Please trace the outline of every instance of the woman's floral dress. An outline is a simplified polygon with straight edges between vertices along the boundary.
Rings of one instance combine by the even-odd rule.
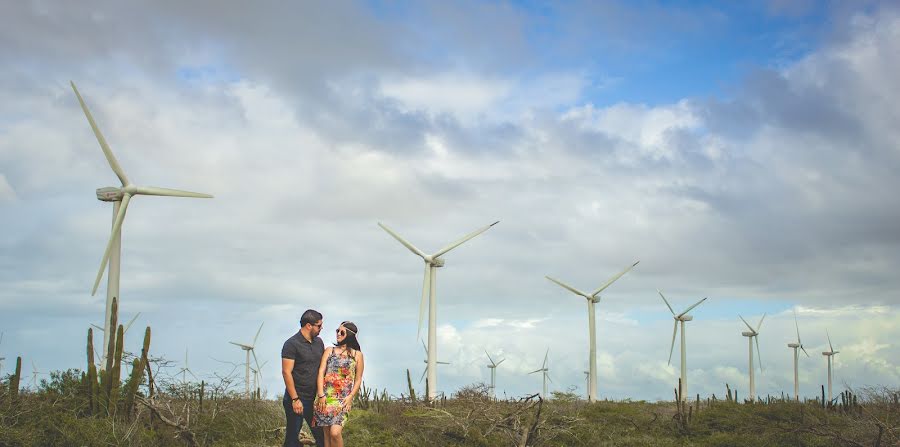
[[[337,355],[333,349],[327,360],[323,384],[326,404],[324,412],[320,412],[317,405],[313,426],[320,426],[343,425],[347,418],[347,413],[343,409],[343,401],[351,392],[354,386],[356,370],[356,363],[355,356],[349,351]]]

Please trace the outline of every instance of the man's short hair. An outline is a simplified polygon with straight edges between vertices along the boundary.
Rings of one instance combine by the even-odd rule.
[[[322,314],[318,311],[311,309],[307,309],[302,315],[300,320],[301,328],[307,324],[314,324],[322,320],[323,318]]]

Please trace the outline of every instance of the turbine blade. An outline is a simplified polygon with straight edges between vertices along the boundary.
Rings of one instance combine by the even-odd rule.
[[[492,365],[496,365],[495,363],[489,354],[485,349],[484,351],[485,353],[488,357]]]
[[[417,339],[421,339],[421,331],[425,315],[426,304],[430,293],[430,284],[431,270],[432,266],[426,263],[424,276],[422,297],[420,302],[418,323],[417,330]]]
[[[793,310],[793,311],[795,319],[795,325],[798,343],[802,345],[802,344],[800,341],[799,327],[797,319],[796,309]]]
[[[426,357],[428,354],[428,350],[424,342],[425,341],[420,340],[423,348],[424,353],[425,351]],[[427,360],[426,361],[427,363]]]
[[[545,357],[543,363],[543,368],[546,368],[547,366],[548,356],[549,352],[549,348],[548,348],[545,354]]]
[[[113,244],[116,237],[121,230],[121,226],[124,219],[131,196],[130,194],[126,193],[123,196],[110,236],[104,255],[102,259],[100,268],[96,277],[92,292],[92,297],[96,292],[102,278],[107,265]]]
[[[678,322],[677,319],[674,323],[672,341],[670,349],[670,353],[668,361],[669,366],[671,363],[671,359],[674,349],[675,338],[676,338],[678,326]]]
[[[451,364],[449,362],[437,361],[436,360],[436,364],[449,365]]]
[[[761,359],[761,355],[758,340],[758,335],[754,337],[755,339],[758,356],[757,356],[759,367],[761,373],[763,370],[762,362]]]
[[[95,324],[92,323],[89,325],[97,329],[102,332],[104,332],[104,328],[101,327]]]
[[[570,291],[585,298],[589,299],[592,297],[585,293],[560,281],[546,275],[545,278]]]
[[[260,326],[255,336],[251,345],[251,347],[255,347],[258,337],[264,324],[264,321]]]
[[[505,357],[504,359],[502,359],[494,365],[495,368],[504,361],[505,361]]]
[[[75,86],[74,82],[70,81],[70,83],[75,93],[83,111],[98,141],[111,168],[118,178],[123,186],[129,185],[129,181],[111,150],[93,118],[83,99]]]
[[[213,198],[213,196],[209,194],[188,191],[173,189],[148,186],[136,186],[136,194],[159,196],[181,197],[202,198]]]
[[[826,334],[829,344],[829,349],[831,352],[835,352],[834,351],[831,340],[830,341],[830,336],[826,328]]]
[[[669,309],[673,316],[677,314],[674,313],[674,311],[659,289],[657,289],[658,292],[661,297]]]
[[[757,327],[756,332],[758,332],[761,327],[762,323],[766,316],[766,313],[764,313],[759,322]]]
[[[685,311],[678,315],[678,317],[680,317],[686,314],[703,302],[709,297],[704,297],[704,298],[700,300],[691,306],[686,309]]]
[[[636,266],[639,262],[639,260],[616,275],[607,280],[606,282],[592,293],[591,292],[591,297],[594,297],[604,290],[617,280]]]
[[[124,328],[124,332],[128,333],[127,332],[136,319],[140,316],[140,312],[139,312],[133,316],[131,320],[128,322]]]
[[[528,374],[532,374],[538,372],[542,372],[543,370],[544,369],[540,369],[533,371],[528,373]]]
[[[549,374],[548,372],[546,375],[546,376],[549,382],[550,381],[551,383],[555,383],[552,379],[550,375]]]
[[[246,349],[251,349],[252,347],[247,345],[235,342],[229,341],[229,343]]]
[[[423,372],[420,378],[420,384],[423,381],[427,372],[427,366],[426,368]]]
[[[750,330],[752,332],[756,332],[746,321],[740,314],[739,317]]]
[[[808,353],[805,349],[802,344],[801,344],[800,348],[808,358],[810,357]]]
[[[255,354],[255,349],[251,349],[250,351],[252,354],[254,361],[255,364],[257,368],[257,371],[259,371],[260,366],[256,355]]]
[[[475,237],[491,228],[493,226],[500,222],[498,221],[495,222],[470,233],[456,241],[441,249],[433,255],[433,258],[437,258],[446,253],[457,247],[467,241]]]
[[[417,255],[424,259],[426,256],[423,252],[397,234],[386,226],[380,223],[377,224],[412,252]]]

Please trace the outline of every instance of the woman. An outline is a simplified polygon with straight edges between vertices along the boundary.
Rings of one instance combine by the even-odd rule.
[[[363,355],[357,339],[358,327],[353,323],[345,320],[336,331],[336,342],[333,347],[327,348],[323,354],[317,378],[317,395],[315,409],[314,425],[323,428],[326,447],[343,447],[342,430],[353,401],[360,388],[364,367]]]

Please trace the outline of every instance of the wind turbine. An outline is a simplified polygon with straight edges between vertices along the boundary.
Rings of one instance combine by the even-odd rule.
[[[758,357],[757,364],[758,362],[760,370],[762,373],[761,355],[759,352],[759,347],[758,340],[759,330],[766,315],[765,312],[755,329],[747,323],[745,319],[739,315],[744,324],[748,327],[749,331],[743,331],[741,335],[748,337],[749,347],[749,391],[750,401],[755,400],[756,396],[755,388],[753,354],[753,343],[755,338]]]
[[[487,367],[490,371],[491,377],[491,384],[490,386],[492,395],[496,400],[495,378],[496,380],[496,369],[506,358],[502,359],[498,362],[495,362],[487,352],[485,349],[485,353],[489,359],[490,363]]]
[[[680,342],[681,364],[680,378],[681,388],[679,391],[682,400],[686,402],[688,389],[687,384],[686,348],[685,322],[690,321],[694,318],[690,315],[686,314],[708,298],[705,297],[689,307],[679,314],[676,314],[662,293],[658,290],[659,294],[671,312],[675,320],[668,364],[671,364],[671,359],[674,348],[675,340],[678,330],[679,322],[681,326],[681,337]]]
[[[33,372],[32,383],[32,387],[36,389],[37,379],[37,378],[39,374],[43,374],[45,373],[39,371],[36,366],[34,361],[32,359],[31,364],[32,362]]]
[[[254,393],[259,392],[259,379],[261,375],[261,369],[268,363],[268,359],[261,364],[256,363],[256,369],[251,368],[253,375],[253,383]]]
[[[100,363],[101,369],[105,368],[105,357],[111,331],[109,330],[112,301],[119,298],[120,257],[121,253],[121,227],[131,198],[136,195],[146,195],[201,198],[212,198],[213,195],[165,188],[142,186],[134,185],[128,178],[116,159],[74,83],[71,81],[71,86],[111,168],[121,182],[121,187],[106,187],[97,189],[96,193],[99,200],[113,203],[113,221],[111,233],[92,290],[93,296],[96,292],[108,262],[109,268],[104,326],[103,358]]]
[[[833,356],[840,352],[834,350],[827,329],[826,330],[826,334],[829,344],[829,351],[825,352],[822,352],[822,355],[826,356],[827,361],[828,373],[828,395],[829,403],[832,399],[832,378],[833,360]]]
[[[798,348],[802,350],[807,356],[809,359],[809,355],[803,346],[799,332],[799,326],[797,320],[796,309],[794,309],[795,324],[797,336],[797,343],[789,343],[787,346],[793,349],[794,371],[794,394],[795,400],[799,401],[799,381],[798,362],[799,358],[798,353]]]
[[[0,374],[2,374],[2,363],[4,359],[5,361],[5,357],[0,357]],[[0,332],[0,344],[2,344],[2,341],[4,333],[2,332]]]
[[[422,362],[426,364],[426,368],[423,372],[421,377],[420,378],[420,384],[422,381],[425,377],[428,370],[427,366],[428,362],[428,354],[429,350],[428,349],[425,345],[426,344],[422,343],[423,349],[425,352],[426,358],[422,360],[424,361]],[[441,365],[448,365],[451,363],[440,361],[436,361],[436,364]]]
[[[417,338],[419,338],[425,309],[425,303],[427,298],[429,311],[428,326],[428,356],[426,373],[428,377],[426,394],[429,400],[433,400],[436,396],[437,385],[436,374],[437,355],[436,336],[436,315],[437,311],[436,298],[436,269],[445,265],[445,260],[440,257],[462,244],[486,231],[499,222],[498,221],[479,229],[444,247],[433,254],[427,255],[380,222],[377,224],[413,253],[419,256],[424,260],[425,266],[423,290],[420,306]]]
[[[552,381],[549,376],[548,356],[549,352],[549,347],[545,353],[545,357],[541,368],[531,372],[529,374],[537,373],[538,372],[542,372],[543,380],[542,398],[546,400],[548,392],[547,383],[548,380]]]
[[[130,328],[135,321],[140,315],[141,314],[139,311],[138,313],[134,315],[130,321],[125,325],[123,331],[123,335],[127,333]],[[105,332],[105,329],[102,327],[93,323],[89,324],[95,328],[102,332]]]
[[[186,383],[186,374],[190,373],[190,374],[194,379],[198,379],[196,375],[190,370],[188,362],[188,350],[186,347],[185,354],[185,358],[184,365],[179,371],[182,375],[182,384]]]
[[[245,375],[245,390],[248,398],[250,395],[250,355],[252,354],[255,362],[256,361],[255,350],[255,346],[257,339],[264,324],[264,321],[260,326],[251,344],[244,344],[231,341],[228,343],[238,346],[246,352]]]
[[[596,401],[597,397],[596,345],[595,312],[594,305],[601,301],[600,293],[639,263],[639,260],[608,280],[601,286],[590,294],[581,291],[549,276],[544,276],[549,280],[566,289],[586,299],[588,308],[589,344],[589,370],[588,393],[588,402]]]

